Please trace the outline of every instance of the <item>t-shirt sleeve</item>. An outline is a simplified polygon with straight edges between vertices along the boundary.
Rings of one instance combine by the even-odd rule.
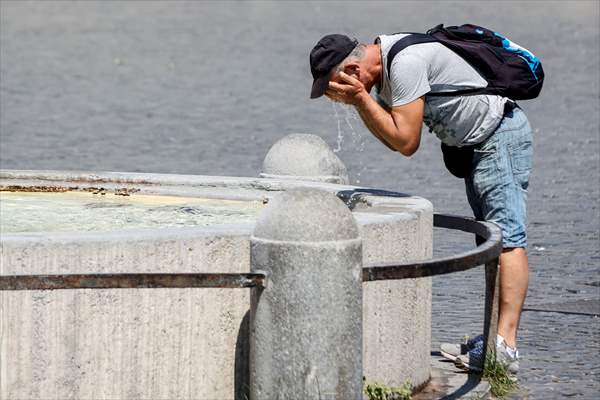
[[[428,78],[428,65],[421,57],[409,54],[403,54],[399,53],[394,59],[391,66],[390,76],[390,80],[392,99],[392,107],[404,105],[413,101],[427,93],[431,90]]]

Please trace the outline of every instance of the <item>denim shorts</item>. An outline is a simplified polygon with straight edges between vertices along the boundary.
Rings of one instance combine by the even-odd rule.
[[[502,229],[503,248],[527,247],[527,235],[526,231],[527,217],[526,209],[527,201],[527,191],[533,156],[531,127],[525,114],[519,107],[507,112],[499,125],[491,136],[475,148],[471,175],[465,179],[467,197],[476,219],[494,222]]]

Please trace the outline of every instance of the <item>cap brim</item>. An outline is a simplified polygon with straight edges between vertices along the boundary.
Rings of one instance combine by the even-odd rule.
[[[320,97],[324,94],[328,87],[329,83],[329,75],[325,75],[327,76],[322,76],[314,80],[311,91],[310,98],[312,99]]]

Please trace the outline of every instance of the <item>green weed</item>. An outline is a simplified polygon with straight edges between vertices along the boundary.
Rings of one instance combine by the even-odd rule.
[[[482,377],[488,381],[490,385],[492,395],[496,397],[503,397],[516,389],[518,385],[514,380],[511,380],[511,374],[507,369],[505,365],[495,361],[495,356],[493,355],[486,359],[485,365]]]
[[[404,383],[401,387],[391,387],[375,382],[373,383],[369,383],[365,385],[364,391],[367,396],[369,400],[410,400],[412,393],[412,388],[409,382]]]

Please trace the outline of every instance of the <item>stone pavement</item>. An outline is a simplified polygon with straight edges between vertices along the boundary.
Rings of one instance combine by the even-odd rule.
[[[479,376],[458,370],[453,363],[441,356],[439,352],[432,352],[432,369],[430,382],[417,394],[412,397],[412,400],[444,400],[467,399],[485,399],[490,397],[490,384],[484,380],[481,380]]]
[[[378,33],[424,30],[439,23],[454,24],[472,22],[498,30],[541,57],[547,76],[541,98],[521,103],[534,128],[534,164],[529,191],[529,252],[531,264],[530,288],[525,307],[600,299],[600,134],[600,53],[600,5],[599,1],[287,2],[210,3],[206,2],[1,2],[0,9],[0,164],[1,168],[100,170],[247,176],[258,176],[265,154],[274,142],[289,133],[306,132],[321,135],[346,164],[352,183],[415,194],[430,199],[437,211],[469,215],[462,182],[444,171],[437,139],[424,131],[420,150],[410,159],[389,151],[368,133],[355,114],[324,99],[308,100],[311,79],[307,61],[310,49],[322,35],[334,32],[348,32],[369,43]],[[519,397],[548,399],[568,397],[595,399],[600,391],[600,322],[595,316],[526,310],[522,317],[519,348],[522,356]],[[483,268],[433,279],[433,351],[441,341],[455,340],[481,331],[483,308]],[[472,244],[472,238],[439,231],[436,235],[436,254],[450,254]]]
[[[542,303],[543,299],[553,299],[549,296],[532,298],[530,293],[525,306],[538,309],[547,308],[543,311],[524,311],[521,322],[519,350],[521,354],[519,381],[520,388],[511,398],[519,399],[560,398],[567,396],[583,398],[595,398],[598,388],[598,364],[600,329],[597,316],[572,312],[573,308],[563,307],[568,313],[549,311],[560,307],[546,305],[536,306],[528,304]],[[461,341],[465,334],[472,336],[482,329],[482,323],[478,316],[483,316],[483,268],[478,268],[473,270],[444,277],[440,276],[434,279],[433,301],[432,344],[436,351],[440,342],[452,340]],[[450,234],[446,231],[436,230],[433,244],[443,242],[444,246],[437,246],[438,254],[451,254],[469,242],[465,234]],[[579,309],[584,311],[597,301],[585,302],[580,300],[577,304],[585,304],[589,307]],[[536,286],[535,270],[529,287]],[[595,297],[593,292],[584,292],[582,297]],[[535,266],[536,258],[532,257],[531,263]],[[556,302],[566,296],[556,296]]]

